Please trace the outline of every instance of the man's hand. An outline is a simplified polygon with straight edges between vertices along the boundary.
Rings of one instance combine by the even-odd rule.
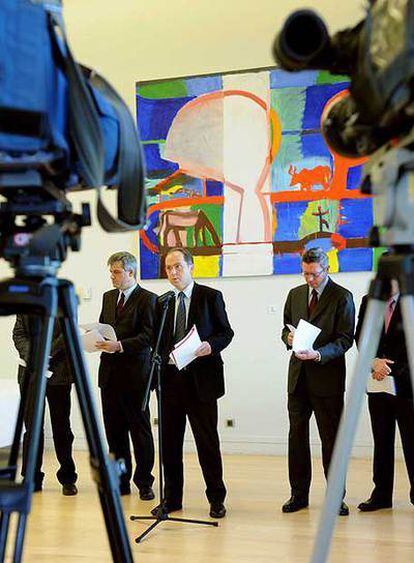
[[[294,334],[293,332],[289,332],[288,336],[287,337],[287,341],[289,346],[292,347],[293,342],[293,338]]]
[[[199,347],[199,348],[196,349],[195,354],[198,357],[206,356],[211,354],[212,352],[210,344],[208,342],[204,341]]]
[[[99,350],[104,351],[108,353],[112,353],[119,352],[121,349],[121,345],[119,341],[108,341],[110,340],[102,342],[96,342],[95,347]]]
[[[375,358],[372,363],[372,371],[382,376],[381,380],[382,379],[387,376],[392,372],[391,367],[389,367],[389,364],[394,364],[394,361],[384,358]],[[373,378],[377,380],[377,377]]]
[[[299,351],[295,353],[295,356],[299,359],[303,361],[310,360],[315,360],[319,357],[318,356],[317,352],[314,350],[307,350],[303,351]]]
[[[377,372],[373,371],[375,372],[372,372],[372,377],[374,380],[381,381],[384,379],[385,379],[386,376],[381,374],[382,373]]]

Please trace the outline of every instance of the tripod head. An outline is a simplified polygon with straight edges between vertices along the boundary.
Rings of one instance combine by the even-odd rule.
[[[49,180],[44,179],[41,170],[30,169],[23,171],[0,173],[0,192],[6,200],[0,203],[0,256],[7,260],[15,270],[16,276],[32,276],[41,278],[48,275],[54,276],[67,255],[68,247],[77,252],[80,248],[81,227],[91,224],[89,204],[82,204],[82,213],[78,214],[72,211],[72,205],[62,190]]]

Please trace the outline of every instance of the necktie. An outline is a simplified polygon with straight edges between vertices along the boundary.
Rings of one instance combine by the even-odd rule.
[[[385,332],[387,332],[389,327],[390,322],[393,314],[395,302],[393,298],[390,298],[387,302],[385,310],[384,321],[385,319]]]
[[[179,300],[176,318],[176,322],[174,336],[174,343],[178,342],[185,336],[186,332],[186,312],[184,300],[185,293],[181,292],[177,295]]]
[[[117,303],[116,308],[116,317],[119,317],[121,314],[122,313],[125,302],[125,296],[123,292],[121,292],[121,295]]]
[[[316,290],[317,289],[312,289],[310,303],[309,301],[308,310],[309,316],[310,316],[316,307],[318,302],[318,294]]]

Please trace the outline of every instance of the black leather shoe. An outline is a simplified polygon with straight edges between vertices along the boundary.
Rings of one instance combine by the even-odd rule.
[[[300,497],[296,496],[291,496],[291,497],[282,507],[282,512],[287,513],[292,513],[308,507],[309,502],[307,498]]]
[[[358,505],[358,509],[363,512],[369,512],[376,511],[382,509],[392,508],[392,502],[388,501],[382,501],[371,498],[366,501],[361,503]]]
[[[225,517],[226,513],[226,509],[223,503],[219,502],[215,502],[210,504],[210,511],[209,513],[210,517],[219,519]]]
[[[131,489],[129,484],[121,484],[120,487],[120,495],[123,496],[130,495],[131,493]]]
[[[343,501],[339,509],[338,514],[340,516],[348,516],[349,514],[349,508],[347,504]]]
[[[151,515],[156,516],[161,512],[165,514],[181,510],[183,505],[179,502],[174,502],[165,500],[151,510]]]
[[[65,496],[73,496],[78,494],[78,490],[76,485],[77,484],[73,483],[62,484],[62,494]]]
[[[32,491],[37,492],[41,492],[43,487],[42,488],[42,483],[36,483],[35,481],[34,490]]]
[[[139,496],[141,500],[148,501],[153,500],[155,497],[152,487],[148,486],[146,487],[142,487],[139,491]]]

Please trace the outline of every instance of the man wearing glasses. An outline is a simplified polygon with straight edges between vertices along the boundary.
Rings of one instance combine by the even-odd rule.
[[[352,294],[346,289],[332,281],[328,275],[328,257],[321,248],[311,248],[302,255],[302,273],[306,283],[294,288],[289,292],[284,310],[284,325],[281,337],[289,351],[292,347],[293,333],[287,325],[296,327],[301,318],[322,329],[314,344],[314,349],[292,353],[289,366],[288,379],[289,444],[288,458],[291,498],[282,506],[282,511],[286,513],[295,512],[308,506],[311,477],[311,458],[309,438],[309,421],[314,412],[322,446],[322,458],[325,476],[327,476],[329,465],[342,412],[346,370],[345,363],[345,353],[353,345],[355,310]],[[343,501],[339,513],[344,516],[350,514],[347,506]]]

